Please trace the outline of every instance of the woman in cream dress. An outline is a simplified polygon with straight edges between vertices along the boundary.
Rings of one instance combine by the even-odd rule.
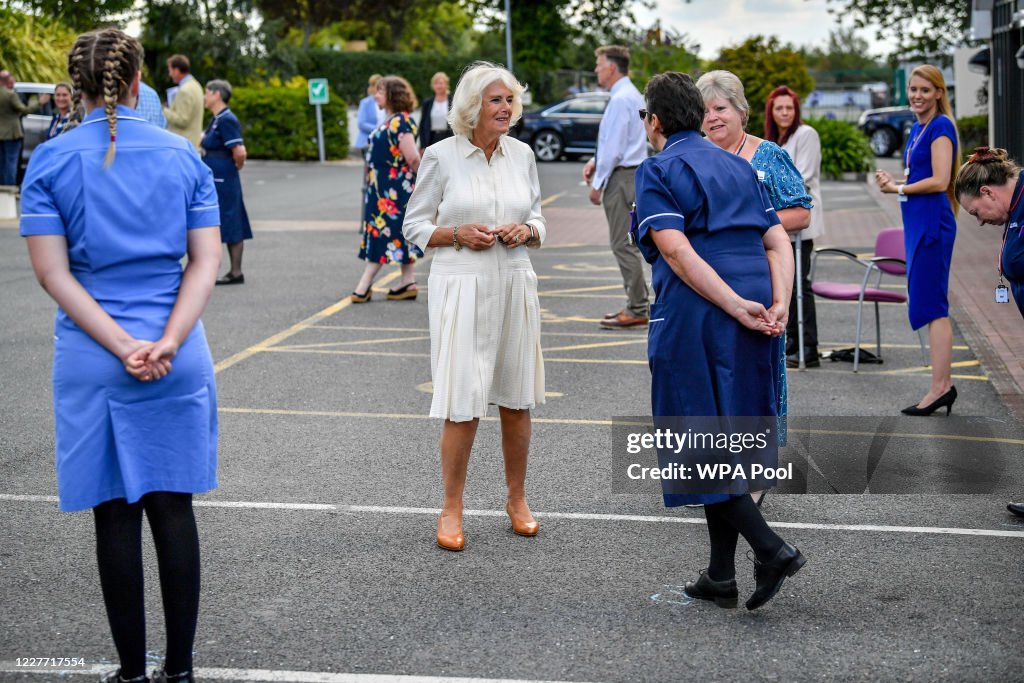
[[[408,240],[424,249],[435,249],[428,283],[433,397],[430,415],[444,419],[440,446],[445,498],[436,536],[439,547],[461,551],[465,544],[462,529],[463,493],[468,462],[479,421],[491,403],[499,407],[507,488],[507,511],[516,534],[532,536],[539,530],[526,502],[524,488],[531,429],[530,410],[545,401],[537,279],[526,249],[541,247],[547,231],[540,209],[540,187],[532,149],[506,134],[522,113],[521,95],[525,88],[506,69],[481,61],[465,71],[452,98],[449,120],[455,135],[425,149],[415,190],[409,202],[403,230]]]

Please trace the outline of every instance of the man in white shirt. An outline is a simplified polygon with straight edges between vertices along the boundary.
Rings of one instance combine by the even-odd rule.
[[[601,325],[607,328],[624,328],[648,325],[649,295],[644,272],[643,259],[637,247],[626,241],[630,225],[630,210],[635,200],[634,176],[636,168],[647,156],[646,133],[638,112],[646,106],[643,97],[628,77],[629,51],[625,46],[610,45],[597,48],[595,72],[600,86],[610,90],[611,97],[600,124],[596,154],[583,168],[583,179],[591,186],[590,201],[596,205],[603,205],[609,228],[610,245],[621,272],[628,302],[625,309],[606,315]]]

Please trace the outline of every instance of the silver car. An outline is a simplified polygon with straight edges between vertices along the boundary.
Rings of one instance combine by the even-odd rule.
[[[52,117],[54,105],[52,98],[50,103],[44,106],[39,112],[26,115],[22,121],[24,136],[18,175],[18,183],[20,183],[29,159],[35,147],[46,139]],[[16,82],[14,90],[25,104],[29,104],[32,98],[41,94],[54,94],[55,84],[26,82]]]

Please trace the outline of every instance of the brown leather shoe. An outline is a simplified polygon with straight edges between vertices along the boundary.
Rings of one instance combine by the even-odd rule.
[[[604,314],[603,319],[607,320],[610,319],[617,318],[619,315],[626,314],[625,308],[616,312]]]
[[[438,518],[437,545],[444,549],[452,551],[460,551],[464,549],[465,543],[462,527],[462,517],[450,514],[448,515],[443,514]]]
[[[647,326],[649,320],[647,316],[640,317],[636,317],[623,310],[615,317],[601,321],[600,325],[605,328],[614,329]]]
[[[539,525],[527,508],[526,514],[514,513],[509,502],[506,505],[506,511],[511,521],[514,533],[523,536],[536,536],[539,530]]]

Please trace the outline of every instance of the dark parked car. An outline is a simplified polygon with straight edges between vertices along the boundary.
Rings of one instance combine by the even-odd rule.
[[[858,122],[858,127],[869,137],[870,145],[876,155],[886,157],[903,148],[908,133],[916,119],[910,107],[889,107],[866,110],[861,116]]]
[[[580,94],[542,109],[525,113],[515,130],[515,137],[531,145],[538,159],[545,162],[558,160],[564,156],[575,156],[593,154],[596,148],[599,126],[610,97],[608,93],[597,92]]]
[[[22,122],[24,137],[19,168],[18,179],[19,184],[29,159],[35,147],[45,140],[51,122],[54,105],[52,101],[46,105],[38,112],[29,114],[23,117]],[[54,84],[25,82],[16,82],[14,90],[25,104],[34,104],[34,98],[40,94],[53,94],[55,88]]]

